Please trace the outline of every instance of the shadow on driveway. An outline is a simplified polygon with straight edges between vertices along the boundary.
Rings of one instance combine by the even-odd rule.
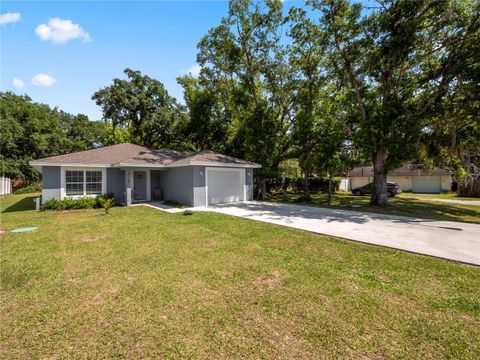
[[[253,218],[259,215],[268,220],[275,221],[281,221],[287,224],[292,224],[295,218],[318,220],[325,220],[333,225],[337,223],[347,223],[364,224],[376,220],[387,220],[394,223],[420,225],[426,227],[439,228],[456,231],[462,231],[464,229],[437,224],[442,220],[424,219],[416,218],[412,217],[364,212],[307,206],[292,204],[281,204],[266,202],[257,202],[238,203],[234,204],[233,206],[241,212],[245,211],[241,216],[245,218]],[[220,204],[213,206],[219,210],[231,208],[233,204]]]

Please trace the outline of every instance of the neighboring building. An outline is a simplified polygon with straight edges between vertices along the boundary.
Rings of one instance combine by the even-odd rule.
[[[437,193],[451,191],[452,185],[452,176],[450,171],[436,168],[430,171],[425,170],[420,165],[408,164],[390,172],[387,177],[387,181],[398,183],[403,191],[418,193]],[[342,184],[344,184],[342,189],[349,190],[365,185],[373,181],[373,166],[366,167],[358,167],[351,170],[343,180]]]
[[[121,144],[35,160],[29,163],[42,173],[42,202],[52,198],[59,199],[74,198],[112,193],[119,203],[127,205],[137,202],[156,200],[169,200],[192,206],[203,206],[211,204],[251,200],[253,196],[253,169],[262,166],[247,161],[208,151],[185,154],[166,149],[154,150],[132,144]]]

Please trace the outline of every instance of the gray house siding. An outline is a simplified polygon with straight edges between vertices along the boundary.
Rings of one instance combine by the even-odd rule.
[[[158,200],[154,196],[155,189],[160,189],[161,193],[161,200],[169,200],[176,201],[191,206],[206,206],[206,171],[205,166],[186,166],[180,167],[150,171],[150,182],[151,200]],[[61,199],[61,166],[43,166],[42,171],[42,202],[51,198]],[[125,170],[117,168],[106,168],[106,193],[113,193],[118,203],[125,203]],[[245,172],[246,200],[253,200],[253,169],[246,168]]]
[[[193,207],[193,175],[191,166],[184,167],[172,168],[160,174],[159,178],[162,195],[163,200],[171,200],[179,202]]]
[[[246,192],[246,198],[245,200],[249,201],[253,200],[253,169],[249,168],[248,168],[244,170],[246,171],[245,172],[246,180],[245,178]]]
[[[44,166],[42,169],[42,202],[52,198],[57,199],[61,198],[61,166]]]
[[[205,166],[192,166],[193,174],[193,206],[206,206],[206,194],[205,171]]]
[[[115,198],[118,203],[125,203],[125,171],[115,168],[107,168],[106,173],[107,177],[106,186],[106,193],[113,193]]]
[[[55,190],[60,190],[61,186],[61,167],[57,166],[44,166],[42,169],[42,189]]]

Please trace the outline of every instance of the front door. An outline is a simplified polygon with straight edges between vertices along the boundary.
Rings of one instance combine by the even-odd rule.
[[[147,175],[146,171],[134,171],[134,201],[142,201],[147,200]]]

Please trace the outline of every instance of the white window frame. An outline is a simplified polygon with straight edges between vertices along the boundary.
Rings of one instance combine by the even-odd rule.
[[[102,171],[102,187],[101,194],[106,194],[106,181],[107,179],[106,168],[90,167],[61,167],[61,200],[68,198],[71,199],[77,199],[87,197],[96,197],[100,195],[96,194],[86,194],[86,172],[89,171],[97,171],[95,172]],[[70,195],[70,196],[66,194],[66,171],[83,171],[83,195]]]
[[[205,202],[206,206],[210,205],[208,201],[209,198],[208,193],[208,173],[210,172],[221,171],[225,171],[238,172],[240,175],[241,181],[241,185],[243,189],[243,200],[240,201],[246,202],[247,187],[246,180],[246,169],[244,168],[233,168],[223,167],[225,168],[217,167],[205,167]]]

